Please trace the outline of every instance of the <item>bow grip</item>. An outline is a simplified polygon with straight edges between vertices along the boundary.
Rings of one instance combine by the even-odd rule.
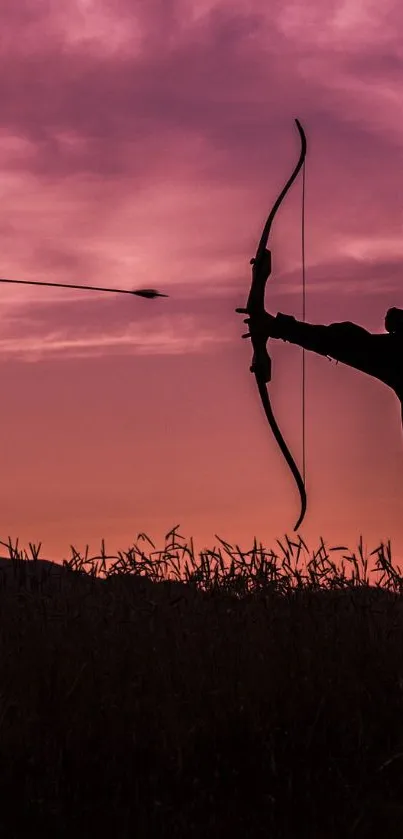
[[[258,318],[260,314],[264,312],[264,297],[266,282],[271,272],[271,251],[265,247],[264,242],[261,240],[255,257],[250,260],[252,267],[252,283],[247,305],[250,316],[250,321],[249,326],[253,350],[253,356],[250,371],[256,375],[267,384],[271,379],[271,360],[266,348],[266,342],[259,337],[259,335],[254,336],[254,318]]]

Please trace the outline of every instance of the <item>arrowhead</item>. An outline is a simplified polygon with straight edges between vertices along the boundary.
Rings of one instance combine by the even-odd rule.
[[[157,297],[168,297],[168,295],[159,292],[153,289],[141,289],[139,290],[135,290],[131,292],[135,295],[136,295],[151,299]]]

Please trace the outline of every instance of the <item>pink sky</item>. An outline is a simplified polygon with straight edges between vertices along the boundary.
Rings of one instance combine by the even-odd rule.
[[[105,537],[108,552],[127,549],[141,530],[162,546],[164,534],[175,525],[200,548],[214,546],[214,533],[247,549],[255,536],[269,547],[292,529],[299,512],[299,498],[291,476],[266,423],[249,367],[251,348],[240,337],[245,327],[234,309],[245,304],[250,284],[250,265],[265,218],[299,155],[294,116],[300,118],[308,139],[306,171],[306,320],[317,324],[351,320],[373,331],[381,331],[388,306],[403,307],[403,209],[401,45],[403,14],[399,3],[262,2],[149,0],[145,3],[75,0],[62,4],[25,0],[4,0],[1,7],[0,150],[2,197],[0,276],[18,279],[83,283],[128,288],[155,287],[171,296],[154,300],[25,286],[0,285],[0,378],[2,399],[0,540],[42,543],[41,556],[58,560],[70,557],[70,545],[94,555]],[[355,550],[361,532],[370,551],[390,537],[395,555],[403,550],[403,437],[398,399],[382,384],[346,367],[308,353],[307,363],[307,515],[301,531],[309,546],[344,544]],[[277,214],[272,237],[273,271],[266,292],[266,309],[301,316],[301,176]],[[269,346],[273,359],[272,404],[283,434],[301,467],[301,350],[274,340]]]

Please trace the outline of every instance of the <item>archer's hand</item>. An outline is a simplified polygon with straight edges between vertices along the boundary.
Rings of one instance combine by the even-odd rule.
[[[256,314],[252,318],[246,308],[236,308],[236,313],[247,314],[248,316],[243,322],[248,325],[249,329],[251,328],[251,321],[252,323],[252,330],[256,338],[262,342],[266,343],[269,337],[279,337],[278,323],[275,317],[264,310],[262,313]],[[248,332],[242,335],[242,338],[250,338],[252,333]]]

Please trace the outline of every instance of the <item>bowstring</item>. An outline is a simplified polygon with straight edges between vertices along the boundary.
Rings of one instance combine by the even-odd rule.
[[[305,264],[305,176],[306,168],[304,159],[302,177],[302,213],[301,236],[302,264],[302,322],[305,323],[306,317],[306,287]],[[302,474],[304,486],[306,482],[306,393],[306,364],[305,349],[303,346],[302,351]]]

